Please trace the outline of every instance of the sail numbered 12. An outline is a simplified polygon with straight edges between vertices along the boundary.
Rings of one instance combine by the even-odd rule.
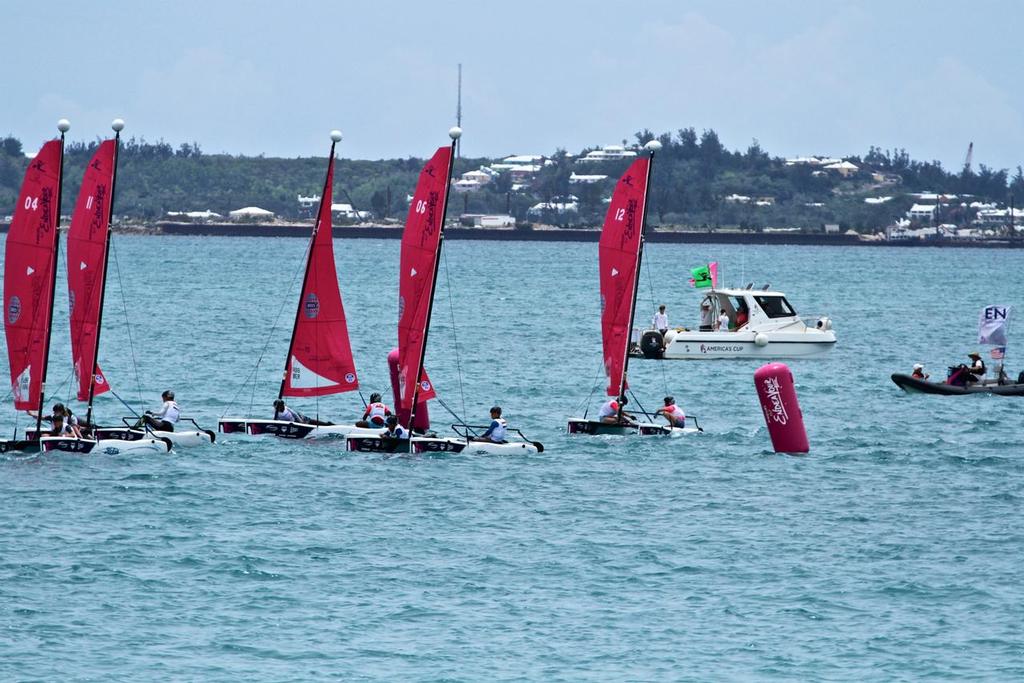
[[[607,395],[616,396],[627,388],[624,374],[632,321],[640,253],[650,159],[644,156],[636,160],[618,181],[605,219],[599,243],[599,254],[602,338],[605,370],[608,378]]]

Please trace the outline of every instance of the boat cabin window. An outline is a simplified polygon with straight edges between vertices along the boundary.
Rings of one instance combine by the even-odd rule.
[[[755,300],[769,318],[778,318],[796,316],[795,312],[786,299],[782,296],[754,296]]]

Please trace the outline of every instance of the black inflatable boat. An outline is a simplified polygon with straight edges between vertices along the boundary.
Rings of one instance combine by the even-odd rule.
[[[949,384],[945,382],[934,382],[918,379],[906,374],[895,373],[891,375],[892,381],[904,391],[929,394],[948,395],[991,394],[1006,396],[1024,396],[1024,382],[1005,381],[1001,384],[995,380],[987,380],[970,384],[964,386]]]

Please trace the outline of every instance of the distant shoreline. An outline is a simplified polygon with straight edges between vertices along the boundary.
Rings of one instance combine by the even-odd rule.
[[[647,233],[647,240],[652,243],[810,246],[982,248],[993,249],[1024,249],[1024,240],[990,240],[978,241],[939,239],[917,240],[864,240],[855,235],[816,233],[787,232],[676,231],[655,229]],[[126,228],[114,227],[115,232],[156,235],[245,237],[285,237],[308,238],[312,224],[198,223],[159,221],[152,227]],[[596,229],[510,229],[468,228],[459,226],[447,228],[445,238],[457,240],[562,242],[597,242],[601,232]],[[333,237],[341,239],[401,239],[401,226],[369,225],[365,226],[338,226],[333,228]],[[0,233],[7,232],[8,224],[0,224]]]
[[[647,233],[647,241],[655,243],[815,246],[863,246],[981,248],[1024,248],[1024,240],[961,241],[957,240],[862,240],[856,235],[789,232],[662,231],[653,229]],[[157,222],[156,227],[160,234],[199,236],[274,237],[308,237],[311,225],[303,225]],[[451,227],[445,230],[445,238],[456,240],[565,242],[597,242],[601,232],[596,229],[502,229]],[[333,237],[341,239],[401,239],[401,226],[366,225],[333,227]]]

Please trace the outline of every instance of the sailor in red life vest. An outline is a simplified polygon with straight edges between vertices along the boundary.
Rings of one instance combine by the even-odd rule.
[[[370,395],[370,401],[365,410],[362,419],[356,423],[357,427],[365,428],[374,427],[381,427],[385,426],[387,417],[392,415],[391,409],[382,402],[382,397],[380,393],[375,392]]]
[[[631,414],[621,410],[628,403],[628,399],[623,395],[616,400],[614,399],[603,404],[599,411],[599,418],[601,422],[611,424],[623,424],[630,425],[635,424],[635,417]]]
[[[654,413],[664,416],[668,422],[669,426],[674,427],[684,428],[686,417],[683,409],[676,405],[673,396],[668,396],[664,398],[664,407],[657,409]]]

